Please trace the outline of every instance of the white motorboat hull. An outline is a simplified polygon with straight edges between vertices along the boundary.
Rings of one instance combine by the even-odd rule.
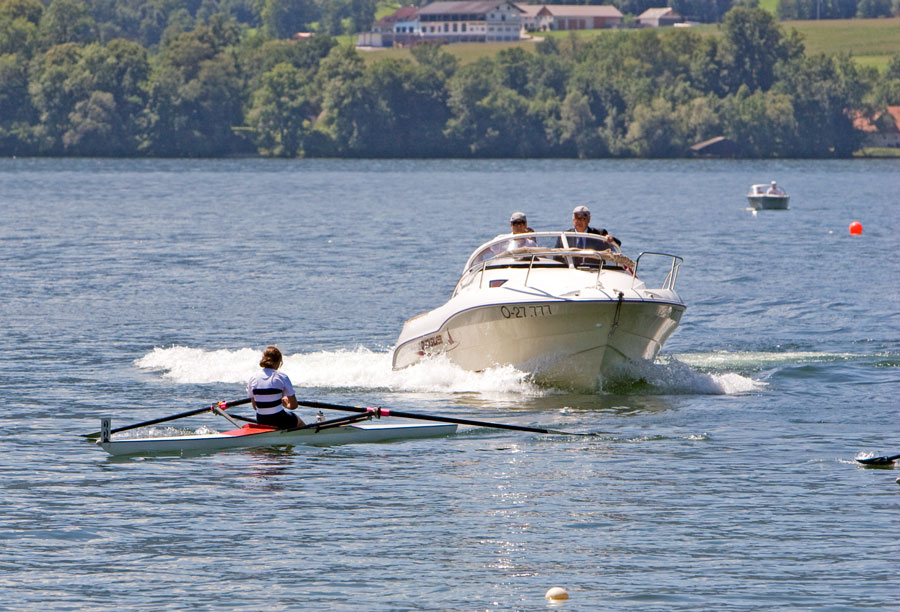
[[[531,373],[535,381],[546,384],[592,388],[620,362],[639,359],[654,360],[664,343],[677,327],[685,308],[680,302],[662,303],[658,301],[622,301],[607,299],[496,304],[477,307],[454,314],[438,330],[424,338],[413,338],[399,345],[394,354],[394,368],[408,367],[426,357],[441,354],[453,363],[466,370],[479,371],[502,365],[511,365],[520,370]]]
[[[358,424],[327,428],[317,432],[315,428],[292,430],[279,430],[251,425],[227,432],[150,438],[124,438],[97,442],[110,455],[150,455],[200,453],[239,448],[306,445],[313,446],[328,446],[364,443],[375,443],[400,440],[447,436],[456,432],[457,424],[424,424],[412,423],[388,424],[375,423],[362,425]]]
[[[749,195],[748,197],[749,207],[754,210],[787,210],[789,206],[789,196],[771,196]]]

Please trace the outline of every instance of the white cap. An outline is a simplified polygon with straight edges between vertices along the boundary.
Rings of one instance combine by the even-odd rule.
[[[513,223],[517,221],[527,221],[526,216],[523,212],[515,212],[511,215],[510,219],[510,223]]]
[[[590,210],[585,206],[576,206],[573,211],[573,215],[585,216],[590,217],[591,215]]]
[[[772,186],[776,185],[776,181],[774,179],[772,182],[771,180],[771,184]]]

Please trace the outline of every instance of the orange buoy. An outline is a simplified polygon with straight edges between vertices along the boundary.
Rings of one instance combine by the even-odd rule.
[[[861,235],[863,231],[863,225],[858,221],[852,221],[849,226],[849,233],[852,235]]]

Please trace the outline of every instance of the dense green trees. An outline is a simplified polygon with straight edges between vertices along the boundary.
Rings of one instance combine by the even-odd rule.
[[[87,6],[79,0],[54,0],[44,12],[39,23],[41,43],[46,47],[66,43],[87,43],[97,40],[97,28],[94,20],[90,14]]]
[[[779,19],[836,19],[889,17],[897,14],[900,4],[897,0],[779,0],[776,11]]]
[[[239,39],[239,32],[234,23],[215,17],[208,24],[179,35],[167,43],[155,60],[147,87],[148,97],[145,138],[141,149],[150,154],[160,156],[208,156],[225,155],[241,151],[244,145],[232,128],[242,125],[245,94],[243,76],[239,70],[234,47]]]
[[[513,48],[462,67],[442,46],[420,45],[412,50],[413,59],[366,62],[353,47],[339,46],[326,35],[295,41],[271,38],[267,32],[276,27],[290,33],[295,27],[262,19],[259,29],[247,29],[230,16],[246,8],[245,0],[154,0],[144,3],[55,0],[46,8],[37,0],[0,0],[0,155],[222,156],[227,155],[385,157],[679,157],[694,143],[722,134],[738,142],[743,155],[755,157],[822,157],[851,155],[860,145],[860,133],[853,129],[850,110],[861,110],[873,117],[888,104],[900,104],[900,56],[894,58],[883,76],[870,69],[859,69],[848,57],[807,57],[797,33],[785,34],[768,13],[741,3],[726,15],[719,38],[678,29],[623,31],[594,39],[557,39],[539,43],[535,53]],[[271,10],[296,10],[294,19],[309,19],[319,5],[283,0],[266,0]],[[156,39],[152,45],[108,36],[128,29]],[[115,29],[90,17],[98,12],[118,12],[123,28]],[[197,23],[198,17],[211,7],[217,9]]]

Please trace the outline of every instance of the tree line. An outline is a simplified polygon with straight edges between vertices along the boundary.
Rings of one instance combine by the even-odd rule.
[[[885,74],[856,66],[849,57],[806,56],[799,33],[784,33],[767,11],[737,6],[724,16],[721,36],[704,36],[686,29],[611,32],[595,39],[549,39],[537,45],[535,54],[516,47],[464,66],[441,46],[423,44],[412,48],[412,60],[382,59],[367,63],[358,51],[322,34],[298,41],[275,38],[217,11],[190,30],[162,37],[155,47],[121,37],[101,42],[84,5],[75,0],[55,0],[46,10],[38,0],[0,0],[0,155],[205,157],[229,155],[375,157],[677,157],[686,155],[691,144],[719,135],[735,140],[746,157],[844,157],[859,149],[861,134],[853,128],[851,109],[874,115],[887,104],[900,104],[900,55],[893,58]]]
[[[890,17],[900,15],[900,0],[779,0],[776,9],[777,16],[784,20],[802,20],[870,18]]]

